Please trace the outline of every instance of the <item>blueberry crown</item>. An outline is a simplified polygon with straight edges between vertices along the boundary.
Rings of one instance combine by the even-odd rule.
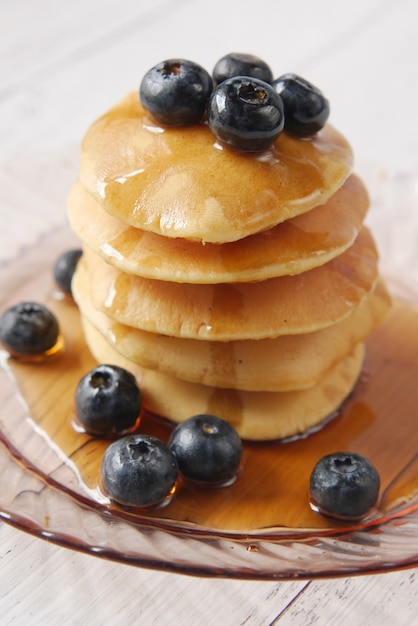
[[[268,149],[284,130],[300,137],[308,137],[318,132],[325,124],[329,115],[329,103],[320,90],[302,77],[292,73],[287,73],[274,80],[270,67],[261,59],[253,55],[238,53],[231,53],[221,58],[216,64],[211,75],[201,66],[194,62],[179,58],[166,60],[154,66],[144,75],[139,88],[140,102],[159,124],[170,126],[182,126],[205,122],[220,142],[240,151],[258,151]]]

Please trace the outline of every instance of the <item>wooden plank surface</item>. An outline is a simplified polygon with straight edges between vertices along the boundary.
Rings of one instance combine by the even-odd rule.
[[[76,173],[79,141],[91,121],[128,91],[136,89],[143,72],[156,62],[168,56],[190,57],[210,68],[221,55],[234,49],[256,53],[268,60],[277,74],[290,70],[302,73],[321,86],[332,103],[332,122],[348,136],[355,150],[358,167],[372,179],[381,171],[383,179],[418,172],[417,75],[416,0],[355,0],[345,5],[329,0],[314,4],[301,0],[290,3],[276,0],[242,1],[160,0],[149,3],[126,0],[74,0],[70,3],[58,3],[51,0],[3,0],[0,6],[0,268],[6,275],[9,259],[18,259],[21,247],[37,241],[45,231],[64,222],[67,190]],[[378,575],[315,581],[261,582],[204,579],[138,569],[65,550],[0,523],[0,604],[2,624],[226,624],[310,624],[407,625],[418,623],[417,569]],[[389,222],[400,219],[388,200],[384,214],[372,217],[384,243]],[[416,280],[417,254],[413,260],[401,255],[395,265]],[[417,206],[402,205],[402,220],[417,224]],[[383,262],[390,266],[392,259],[386,258],[383,249]]]

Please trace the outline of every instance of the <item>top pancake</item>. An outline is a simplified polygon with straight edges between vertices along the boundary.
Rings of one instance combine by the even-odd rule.
[[[87,132],[82,145],[80,179],[85,188],[96,198],[107,212],[134,227],[166,236],[216,243],[234,241],[267,229],[326,202],[342,185],[352,168],[352,151],[346,140],[328,124],[312,138],[300,139],[283,132],[271,149],[258,153],[245,154],[220,146],[206,124],[202,123],[186,127],[164,128],[157,125],[144,111],[136,93],[132,93],[95,122]]]
[[[106,213],[95,199],[77,182],[70,191],[68,213],[72,228],[84,243],[108,262],[123,271],[148,278],[173,282],[207,284],[263,280],[276,276],[298,274],[322,265],[342,253],[354,242],[364,219],[369,203],[367,191],[358,177],[351,175],[327,203],[286,221],[273,228],[237,241],[223,244],[203,243],[177,238],[173,239],[135,228]]]

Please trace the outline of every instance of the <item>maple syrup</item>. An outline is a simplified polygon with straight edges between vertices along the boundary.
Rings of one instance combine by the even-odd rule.
[[[396,300],[387,320],[368,340],[366,359],[362,374],[353,392],[337,414],[316,432],[296,440],[271,443],[244,443],[243,463],[239,477],[232,485],[223,488],[198,486],[182,481],[170,503],[164,508],[136,511],[126,511],[110,503],[100,489],[100,464],[109,440],[96,438],[74,429],[73,395],[80,378],[96,364],[84,342],[77,308],[73,303],[52,297],[50,271],[45,271],[24,288],[19,295],[43,301],[58,317],[66,349],[41,363],[27,363],[4,357],[0,372],[0,382],[8,392],[8,402],[2,412],[8,414],[1,421],[1,436],[24,463],[39,473],[51,484],[92,506],[111,510],[113,515],[135,518],[139,516],[184,527],[218,533],[232,532],[245,535],[339,532],[348,525],[313,512],[309,504],[309,478],[314,465],[323,455],[337,451],[350,451],[362,454],[371,460],[380,474],[381,493],[378,507],[367,520],[349,523],[349,527],[361,528],[368,524],[374,524],[411,506],[418,507],[418,430],[416,425],[418,354],[418,306]],[[167,440],[173,427],[169,422],[143,411],[139,431]]]

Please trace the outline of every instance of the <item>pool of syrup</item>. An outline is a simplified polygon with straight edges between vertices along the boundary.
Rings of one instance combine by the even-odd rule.
[[[171,502],[163,508],[127,512],[110,503],[100,490],[100,464],[109,440],[91,437],[74,429],[73,395],[79,379],[96,364],[85,345],[76,306],[71,302],[55,298],[49,269],[26,285],[12,300],[33,299],[44,302],[58,317],[65,344],[64,349],[43,363],[20,362],[3,354],[0,376],[1,384],[7,383],[7,394],[0,418],[1,436],[16,457],[43,476],[51,484],[96,508],[111,510],[111,514],[165,521],[180,527],[194,527],[212,532],[262,533],[339,532],[348,525],[313,512],[309,505],[309,476],[316,462],[325,454],[335,451],[353,451],[367,456],[377,468],[381,478],[381,495],[378,507],[367,520],[349,524],[350,528],[373,524],[418,502],[418,433],[416,408],[418,404],[418,305],[396,300],[386,323],[369,338],[363,371],[354,391],[336,416],[315,433],[292,442],[244,443],[242,470],[235,483],[227,487],[199,487],[181,482]],[[172,427],[167,421],[144,412],[139,430],[167,440]]]

